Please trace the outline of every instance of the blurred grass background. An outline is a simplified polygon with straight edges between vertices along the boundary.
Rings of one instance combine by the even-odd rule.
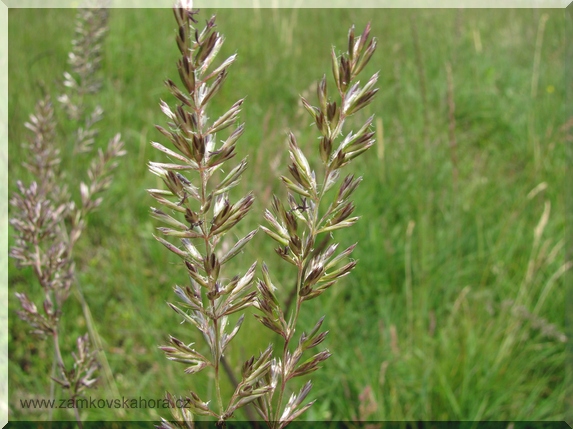
[[[313,377],[315,405],[304,416],[310,420],[572,420],[572,378],[565,365],[571,358],[571,334],[565,323],[567,289],[572,283],[570,249],[566,240],[567,170],[570,166],[573,126],[571,79],[565,74],[572,24],[565,10],[311,10],[217,10],[218,28],[227,38],[219,58],[239,52],[222,93],[213,102],[212,118],[239,98],[248,96],[240,119],[247,125],[238,147],[238,158],[249,155],[250,167],[235,197],[253,188],[257,197],[253,212],[234,232],[239,235],[257,227],[273,192],[285,196],[277,177],[287,172],[286,129],[295,129],[306,152],[319,159],[309,118],[298,102],[299,93],[314,101],[316,83],[325,72],[330,77],[330,46],[344,49],[348,28],[354,23],[360,32],[369,21],[379,46],[363,77],[380,70],[379,95],[361,115],[377,114],[378,145],[348,168],[365,177],[355,197],[360,223],[335,237],[345,245],[360,242],[354,255],[360,261],[352,275],[302,310],[306,326],[325,314],[329,336],[325,344],[334,354]],[[78,246],[80,282],[94,314],[120,393],[128,398],[163,398],[166,389],[181,396],[191,389],[209,393],[209,379],[183,375],[184,366],[167,361],[158,348],[172,334],[187,342],[202,341],[197,332],[183,324],[164,302],[174,301],[173,286],[187,281],[177,259],[152,238],[155,225],[148,213],[153,202],[144,189],[162,186],[146,168],[147,161],[163,159],[148,143],[163,140],[153,124],[166,124],[158,100],[174,103],[163,83],[166,78],[177,80],[174,20],[170,10],[112,10],[103,66],[104,86],[98,99],[107,113],[100,125],[100,147],[116,132],[121,132],[128,151],[100,210],[90,218],[90,227]],[[73,34],[75,11],[70,9],[9,10],[9,193],[13,193],[16,179],[30,180],[21,165],[27,133],[23,125],[44,88],[56,95]],[[9,419],[46,419],[47,411],[21,409],[20,399],[49,397],[51,344],[30,338],[27,325],[16,317],[16,290],[39,294],[30,271],[18,271],[10,261]],[[241,272],[255,257],[267,261],[286,298],[294,276],[272,251],[272,244],[261,232],[232,267]],[[244,325],[228,358],[235,367],[267,345],[272,337],[253,320]],[[169,416],[167,409],[88,409],[81,414],[88,420],[143,420]],[[80,306],[71,296],[62,321],[64,335],[73,338],[86,331]],[[71,139],[62,138],[63,162],[73,185],[83,179],[88,160],[71,156]],[[55,410],[54,418],[71,419],[69,410]],[[544,228],[537,227],[544,212],[549,217]],[[105,398],[104,386],[89,394]],[[200,16],[203,22],[213,11],[204,10]]]

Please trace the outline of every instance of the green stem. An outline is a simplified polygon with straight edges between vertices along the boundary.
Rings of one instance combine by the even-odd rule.
[[[215,333],[215,351],[216,355],[215,364],[215,384],[217,399],[219,410],[219,415],[223,415],[224,411],[222,398],[220,386],[220,378],[219,373],[221,354],[219,346],[220,339],[219,334],[218,319],[214,319],[213,321]],[[212,306],[214,310],[214,301],[212,301]]]
[[[53,336],[52,334],[53,339],[55,355],[55,359],[57,364],[62,372],[65,367],[61,353],[59,345],[59,338],[58,327],[56,326],[53,331]]]
[[[224,412],[220,383],[220,365],[221,361],[220,336],[218,318],[215,318],[215,309],[216,311],[215,299],[210,299],[211,311],[213,315],[213,324],[215,337],[214,340],[214,350],[212,350],[215,378],[215,387],[217,399],[217,403],[219,410],[219,415],[222,416]],[[207,226],[209,224],[206,213],[202,209],[201,218],[201,228],[205,245],[205,257],[208,258],[213,251],[213,245],[210,240],[209,232]],[[205,166],[201,166],[200,172],[201,178],[201,202],[204,207],[207,199],[207,188],[208,176],[205,170]],[[216,286],[216,279],[209,274],[208,281],[209,289],[214,290]]]
[[[112,392],[115,397],[119,397],[119,391],[116,384],[111,367],[107,359],[107,356],[104,350],[102,341],[93,318],[89,305],[83,294],[80,286],[76,281],[74,290],[78,299],[80,302],[92,342],[92,346],[96,351],[98,358],[98,362],[102,365],[102,369],[106,378],[107,386]],[[118,414],[123,417],[126,413],[120,408]]]
[[[72,400],[73,400],[74,408],[74,413],[79,429],[83,429],[83,424],[80,417],[78,408],[77,407],[75,401],[75,397],[73,397]]]
[[[301,301],[299,294],[302,282],[302,278],[304,267],[304,263],[301,261],[298,266],[297,283],[297,303],[293,317],[292,322],[289,327],[289,334],[284,343],[281,370],[281,385],[277,404],[275,417],[272,422],[273,428],[277,427],[279,421],[283,398],[286,385],[286,377],[287,377],[285,365],[289,348],[290,340],[292,339],[299,313]]]
[[[57,366],[56,355],[56,350],[54,350],[54,358],[52,362],[51,378],[50,383],[50,401],[54,401],[55,399],[55,384],[54,377],[56,377],[56,370]],[[49,407],[49,416],[48,420],[52,422],[53,414],[53,409]]]
[[[59,338],[58,327],[59,326],[55,325],[52,332],[52,337],[54,349],[54,358],[52,368],[52,374],[50,394],[51,394],[51,400],[55,400],[55,383],[54,378],[57,376],[61,378],[66,378],[61,375],[65,375],[64,370],[65,367],[61,353],[59,343]],[[50,408],[50,422],[52,419],[52,413]],[[57,369],[57,368],[59,368],[59,375]]]

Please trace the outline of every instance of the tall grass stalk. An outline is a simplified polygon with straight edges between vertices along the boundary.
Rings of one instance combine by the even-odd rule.
[[[430,121],[428,105],[428,101],[426,77],[426,69],[424,64],[424,60],[420,44],[417,19],[415,14],[411,14],[409,18],[411,33],[414,49],[416,65],[418,76],[421,99],[423,120],[423,130],[424,142],[426,151],[430,151],[430,137],[429,133]]]
[[[541,56],[546,24],[549,18],[549,14],[543,13],[539,19],[537,31],[531,78],[531,98],[533,104],[537,98],[539,82]],[[541,155],[542,157],[539,139],[534,130],[534,123],[535,117],[533,113],[533,109],[530,109],[530,113],[528,123],[529,137],[533,145],[533,153],[534,167],[536,172],[540,171]]]

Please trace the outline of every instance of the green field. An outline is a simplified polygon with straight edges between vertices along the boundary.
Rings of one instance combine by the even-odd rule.
[[[378,144],[347,169],[365,177],[354,198],[361,221],[336,236],[344,247],[359,241],[353,256],[360,261],[352,274],[301,311],[305,327],[324,314],[328,338],[323,344],[334,354],[313,377],[315,405],[303,416],[304,420],[573,420],[572,373],[565,368],[571,361],[572,331],[565,316],[573,282],[571,238],[571,172],[573,145],[571,13],[564,10],[475,10],[225,9],[217,11],[218,28],[227,38],[219,57],[239,53],[224,88],[213,102],[212,118],[238,99],[247,96],[241,116],[247,128],[239,143],[237,160],[248,155],[250,166],[234,196],[254,190],[255,207],[233,234],[243,235],[258,225],[273,193],[286,196],[278,177],[287,173],[286,129],[294,129],[305,152],[318,161],[314,129],[297,96],[304,93],[316,104],[316,83],[326,72],[330,79],[330,46],[343,50],[349,26],[355,24],[359,32],[370,21],[379,46],[363,77],[380,70],[379,91],[375,102],[359,113],[356,122],[376,113]],[[177,300],[171,288],[188,280],[179,260],[152,237],[156,223],[148,213],[154,201],[144,190],[164,185],[147,170],[147,161],[163,159],[149,142],[165,142],[153,124],[166,125],[158,101],[174,102],[163,82],[167,77],[179,82],[176,66],[175,22],[171,10],[112,10],[103,66],[104,87],[98,98],[107,114],[99,126],[102,147],[115,132],[121,132],[127,148],[114,182],[77,247],[80,284],[94,314],[119,393],[128,398],[163,398],[166,389],[181,396],[193,388],[209,393],[210,379],[183,374],[184,366],[167,360],[158,347],[171,335],[201,344],[200,334],[181,322],[165,302]],[[24,124],[44,90],[57,94],[74,30],[75,10],[9,9],[9,193],[15,192],[17,179],[31,180],[21,165],[27,155],[21,144],[29,137]],[[30,270],[18,271],[10,260],[9,273],[9,419],[48,419],[47,410],[22,409],[19,400],[50,397],[51,344],[33,338],[15,312],[20,308],[14,292],[25,291],[34,297],[42,296]],[[240,272],[257,258],[269,265],[285,299],[294,275],[273,251],[273,243],[261,231],[232,265]],[[251,317],[240,331],[227,359],[238,368],[245,359],[265,348],[272,337]],[[168,410],[149,408],[83,410],[82,417],[88,420],[154,420],[169,416]],[[61,322],[66,352],[86,329],[81,308],[72,295]],[[61,138],[63,161],[70,183],[77,188],[90,159],[72,155],[70,138]],[[70,410],[54,410],[54,418],[74,419]],[[107,396],[103,386],[88,393],[97,398]],[[201,11],[202,21],[214,11]]]

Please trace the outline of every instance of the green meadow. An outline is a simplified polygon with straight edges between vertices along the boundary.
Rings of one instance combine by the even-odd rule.
[[[241,183],[231,194],[234,200],[252,189],[256,197],[254,208],[232,233],[238,238],[264,222],[262,215],[274,195],[287,196],[279,176],[288,174],[287,130],[293,130],[312,162],[319,162],[317,134],[298,98],[301,94],[316,104],[316,83],[326,73],[332,89],[330,48],[344,49],[348,30],[353,23],[359,33],[369,21],[379,46],[361,81],[380,71],[376,100],[357,115],[356,124],[375,113],[377,144],[345,169],[364,178],[354,197],[359,223],[335,235],[343,249],[356,242],[357,269],[322,296],[302,306],[302,324],[309,329],[324,314],[324,328],[331,331],[322,346],[334,353],[312,376],[314,405],[302,418],[308,420],[564,420],[573,421],[571,350],[573,332],[566,318],[573,281],[571,174],[573,143],[571,12],[566,10],[224,9],[201,11],[201,23],[216,12],[219,31],[227,37],[219,58],[239,53],[222,91],[212,102],[212,119],[246,95],[240,119],[247,128],[237,147],[237,161],[248,155],[249,167]],[[76,248],[79,285],[90,305],[114,378],[114,390],[103,384],[87,393],[93,398],[163,399],[166,391],[182,396],[195,389],[208,398],[214,386],[208,375],[185,375],[184,365],[168,361],[158,346],[166,344],[169,334],[202,347],[200,332],[182,321],[165,303],[177,301],[172,287],[189,282],[181,262],[151,236],[158,225],[148,212],[155,203],[145,189],[165,186],[147,170],[147,162],[166,160],[149,142],[167,143],[153,125],[168,122],[158,105],[161,99],[176,104],[163,82],[169,77],[178,83],[174,14],[168,9],[112,9],[102,68],[103,90],[94,98],[105,110],[97,145],[102,148],[115,133],[121,132],[128,154],[121,159],[114,181]],[[16,191],[16,180],[32,180],[21,164],[28,155],[23,146],[29,134],[24,125],[42,93],[58,94],[74,29],[74,9],[10,9],[9,20],[9,193]],[[13,293],[24,290],[39,303],[42,293],[30,269],[19,270],[9,261],[9,416],[11,420],[48,420],[48,409],[23,409],[21,400],[50,398],[51,342],[35,339],[16,314],[20,304]],[[273,251],[273,242],[261,230],[231,266],[241,273],[255,260],[267,262],[284,301],[297,276]],[[225,358],[238,371],[243,362],[276,340],[258,321],[249,316]],[[131,408],[94,408],[81,410],[83,420],[157,420],[171,417],[167,409],[139,405]],[[64,170],[76,197],[90,158],[74,154],[67,122],[58,125]],[[62,317],[62,348],[67,355],[87,327],[78,300],[71,294]],[[53,409],[53,419],[73,420],[72,410]],[[230,383],[224,384],[224,396],[231,393]]]

